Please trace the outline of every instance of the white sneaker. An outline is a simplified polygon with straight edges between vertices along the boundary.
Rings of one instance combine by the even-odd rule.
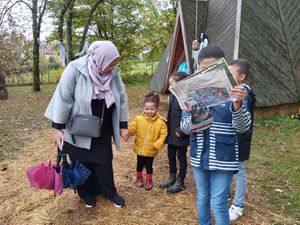
[[[229,213],[230,221],[232,221],[238,219],[239,217],[243,215],[244,211],[244,207],[242,207],[236,206],[232,204],[230,208],[229,209]]]

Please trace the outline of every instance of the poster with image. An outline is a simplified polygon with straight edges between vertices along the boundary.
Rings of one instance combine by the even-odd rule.
[[[184,109],[184,104],[188,104],[190,108],[195,105],[199,105],[203,107],[209,107],[215,105],[220,104],[227,101],[232,101],[228,93],[231,88],[237,84],[232,74],[229,69],[224,57],[203,70],[196,73],[178,82],[171,85],[169,89],[174,95],[177,99],[182,109]]]

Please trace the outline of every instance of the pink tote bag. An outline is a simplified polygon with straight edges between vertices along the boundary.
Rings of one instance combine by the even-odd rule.
[[[56,169],[54,169],[55,173],[54,178],[54,195],[57,196],[62,194],[64,186],[62,175],[62,167],[61,165]]]
[[[52,190],[54,189],[55,175],[56,172],[54,168],[52,167],[51,162],[50,160],[46,162],[44,162],[30,169],[26,172],[26,174],[30,183],[33,188],[43,189]]]

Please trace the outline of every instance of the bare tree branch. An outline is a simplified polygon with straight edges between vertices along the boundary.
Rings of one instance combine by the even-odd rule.
[[[9,14],[10,14],[10,13],[14,6],[20,3],[24,3],[23,2],[22,0],[19,0],[13,3],[12,5],[8,6],[10,2],[11,4],[12,0],[10,0],[4,7],[1,12],[0,17],[1,15],[0,20],[0,24],[1,26],[3,22],[6,15]],[[29,6],[27,2],[26,5],[30,8],[28,9],[32,10],[30,4]]]
[[[33,9],[33,7],[27,3],[27,2],[23,0],[21,0],[17,1],[24,4],[32,11]]]
[[[38,31],[40,32],[40,31],[42,20],[43,17],[45,12],[48,0],[44,0],[44,4],[41,4],[40,8],[39,6],[40,10],[42,6],[42,10],[38,16],[38,25],[37,23],[38,27]]]

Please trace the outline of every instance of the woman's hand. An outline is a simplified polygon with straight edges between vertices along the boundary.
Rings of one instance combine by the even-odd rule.
[[[236,86],[233,88],[228,92],[231,98],[234,99],[233,102],[233,106],[236,111],[240,109],[242,102],[242,100],[246,97],[247,93],[246,89],[244,87],[240,86]]]
[[[55,129],[56,136],[55,138],[57,147],[61,150],[62,150],[64,144],[65,138],[62,131],[63,130]]]
[[[121,128],[120,130],[120,134],[122,138],[126,141],[129,139],[130,135],[128,129]]]

